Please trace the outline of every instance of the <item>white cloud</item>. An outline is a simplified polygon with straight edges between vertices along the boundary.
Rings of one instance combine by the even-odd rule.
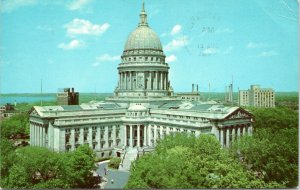
[[[71,42],[67,44],[63,43],[60,43],[58,46],[58,48],[65,49],[63,50],[68,50],[77,49],[85,46],[85,43],[81,41],[77,40],[72,40]]]
[[[270,51],[263,51],[257,56],[261,57],[265,57],[276,56],[277,54],[278,53],[272,50]]]
[[[172,29],[170,34],[173,35],[177,34],[181,31],[182,27],[182,26],[178,24],[176,25],[172,28]]]
[[[158,9],[153,10],[155,11],[149,11],[149,16],[148,16],[150,19],[159,13],[160,13],[160,10]]]
[[[179,49],[184,46],[188,44],[189,42],[188,38],[187,36],[184,36],[174,39],[165,46],[164,47],[165,51],[173,51]]]
[[[107,54],[103,54],[103,55],[96,57],[96,61],[91,65],[94,67],[95,67],[99,66],[101,62],[111,62],[118,61],[120,60],[120,56],[119,55],[115,56],[114,56]]]
[[[71,10],[79,10],[86,6],[87,5],[93,1],[91,0],[75,0],[69,4],[68,9]]]
[[[87,20],[77,18],[72,21],[64,26],[67,30],[67,34],[71,37],[73,37],[76,35],[100,35],[107,31],[107,29],[111,26],[107,23],[105,23],[101,25],[94,24]]]
[[[102,55],[97,57],[96,60],[100,62],[110,62],[120,60],[120,56],[113,56],[108,54],[104,54]]]
[[[169,63],[174,62],[178,59],[177,58],[176,56],[172,54],[172,55],[166,57],[166,62]]]
[[[1,12],[11,12],[21,7],[29,6],[33,6],[37,4],[39,2],[36,0],[2,0],[0,1],[0,5],[1,9],[0,7]]]
[[[264,43],[258,43],[250,42],[245,46],[248,48],[261,48],[266,47],[269,45]]]

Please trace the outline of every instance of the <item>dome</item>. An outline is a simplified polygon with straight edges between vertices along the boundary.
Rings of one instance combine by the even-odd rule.
[[[147,15],[144,8],[144,4],[143,2],[142,12],[141,10],[140,17],[140,21],[138,26],[129,36],[125,45],[125,50],[123,51],[132,50],[149,49],[162,51],[162,46],[159,38],[155,32],[148,26],[147,17]]]
[[[143,49],[150,49],[161,50],[162,52],[162,46],[160,40],[157,35],[150,27],[146,26],[139,26],[130,34],[128,39],[125,45],[125,52],[126,50]]]

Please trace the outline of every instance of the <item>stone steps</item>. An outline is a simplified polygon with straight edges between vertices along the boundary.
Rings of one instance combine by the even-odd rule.
[[[123,165],[121,165],[119,166],[119,170],[125,171],[129,171],[130,169],[131,163],[135,160],[136,160],[138,152],[137,149],[133,148],[128,150],[127,151],[125,157],[123,161]]]

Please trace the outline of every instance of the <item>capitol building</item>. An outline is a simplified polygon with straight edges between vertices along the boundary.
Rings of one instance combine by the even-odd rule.
[[[121,151],[124,147],[153,148],[159,140],[172,133],[186,133],[198,136],[202,134],[210,134],[216,137],[223,147],[228,147],[237,137],[247,134],[252,134],[253,115],[240,107],[228,107],[213,101],[205,102],[197,100],[191,101],[175,95],[169,79],[169,65],[165,61],[165,55],[159,37],[148,25],[146,12],[143,5],[138,26],[129,36],[126,42],[118,69],[118,84],[114,91],[114,95],[101,102],[94,101],[80,105],[34,106],[30,114],[30,146],[46,147],[55,151],[71,151],[83,144],[88,144],[96,153],[100,157],[114,156],[116,152]]]

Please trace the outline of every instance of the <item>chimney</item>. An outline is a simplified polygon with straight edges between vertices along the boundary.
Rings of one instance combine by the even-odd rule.
[[[192,92],[194,92],[194,84],[192,84]]]
[[[197,85],[197,93],[198,91],[198,83]]]

